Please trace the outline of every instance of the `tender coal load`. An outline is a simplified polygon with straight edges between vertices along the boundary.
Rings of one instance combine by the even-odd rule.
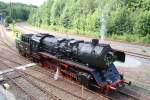
[[[89,67],[93,67],[103,69],[109,67],[109,65],[113,63],[113,62],[117,60],[118,61],[124,62],[125,60],[125,53],[120,51],[115,50],[110,47],[110,45],[106,44],[99,44],[99,41],[97,39],[93,39],[92,42],[85,42],[81,40],[67,39],[63,38],[49,37],[45,37],[41,42],[43,50],[48,52],[63,59],[68,59],[87,65]]]

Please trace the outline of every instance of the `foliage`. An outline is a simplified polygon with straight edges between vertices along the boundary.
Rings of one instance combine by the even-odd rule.
[[[118,9],[116,11],[112,12],[111,11],[111,15],[109,20],[108,29],[108,33],[114,33],[118,34],[131,33],[132,31],[132,29],[133,25],[132,20],[129,15],[130,15],[130,13],[127,9],[126,11],[126,8],[122,8]]]
[[[13,22],[13,21],[12,17],[8,16],[6,16],[6,23],[8,23],[9,24]]]
[[[56,30],[68,31],[72,31],[75,33],[85,35],[95,36],[99,36],[101,27],[103,23],[103,20],[106,20],[106,25],[108,36],[114,37],[114,36],[127,41],[139,41],[141,42],[146,41],[150,41],[149,37],[150,31],[150,0],[47,0],[43,5],[36,10],[33,10],[29,17],[28,22],[36,26],[41,26],[50,27]],[[137,38],[135,40],[134,38],[137,34]]]
[[[30,12],[36,9],[36,7],[31,5],[27,5],[18,3],[13,3],[7,4],[9,3],[0,2],[0,13],[3,13],[5,17],[6,16],[9,16],[14,20],[23,20],[24,21],[28,19]],[[11,19],[9,17],[7,18]]]
[[[143,11],[145,12],[140,12],[138,17],[137,18],[135,23],[134,28],[135,33],[139,33],[143,35],[144,36],[148,34],[150,34],[150,11]]]

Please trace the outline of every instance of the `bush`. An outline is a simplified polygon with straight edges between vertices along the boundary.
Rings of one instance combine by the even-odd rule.
[[[103,17],[102,15],[106,16],[106,20],[104,24],[106,24],[107,32],[110,38],[113,38],[117,40],[122,40],[132,42],[144,42],[148,43],[149,41],[150,27],[150,0],[97,0],[48,0],[36,11],[32,11],[34,12],[30,14],[28,21],[33,25],[40,26],[38,27],[44,26],[48,26],[52,29],[56,31],[71,32],[76,33],[80,35],[85,35],[98,37],[103,24],[102,23]]]
[[[144,35],[142,36],[147,36],[145,35],[150,34],[150,11],[143,11],[145,12],[140,12],[139,17],[138,15],[134,26],[134,33],[138,33]]]
[[[120,34],[127,33],[131,33],[133,28],[133,24],[130,17],[130,12],[125,8],[118,8],[118,10],[112,12],[108,23],[108,33],[112,34],[113,33]]]
[[[150,44],[150,34],[147,34],[144,38],[143,36],[143,41],[141,41],[147,44]]]
[[[13,20],[12,17],[8,16],[6,16],[6,23],[10,24],[10,22],[11,24]]]

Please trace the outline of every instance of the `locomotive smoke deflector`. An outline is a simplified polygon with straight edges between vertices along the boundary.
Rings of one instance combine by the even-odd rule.
[[[125,53],[121,51],[115,50],[114,49],[114,54],[116,57],[116,61],[125,62]]]
[[[125,62],[125,53],[123,52],[112,49],[113,50],[108,51],[108,53],[104,56],[104,60],[107,66],[108,65],[109,65],[116,61],[123,62]]]

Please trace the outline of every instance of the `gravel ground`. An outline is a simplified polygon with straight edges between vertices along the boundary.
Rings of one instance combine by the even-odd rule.
[[[143,88],[150,89],[150,82],[149,78],[150,74],[149,75],[150,69],[150,62],[149,60],[147,61],[143,59],[137,58],[136,59],[141,62],[141,65],[137,67],[131,67],[118,66],[118,69],[125,74],[125,77],[130,80],[134,82],[132,83],[135,84]],[[31,70],[28,69],[27,72],[30,73],[35,76],[53,84],[64,89],[69,89],[71,93],[72,92],[77,95],[81,95],[81,88],[74,86],[70,84],[67,84],[65,81],[61,80],[55,81],[51,78],[50,77],[38,72]],[[53,94],[57,96],[63,100],[77,100],[79,99],[69,94],[63,92],[59,90],[58,89],[51,86],[49,86],[37,80],[30,77],[34,82],[45,89],[49,91],[52,91]],[[42,92],[35,87],[34,87],[29,83],[25,80],[21,78],[17,78],[16,81],[21,83],[18,84],[21,84],[26,90],[27,91],[33,93],[33,95],[37,96],[38,98],[38,100],[51,100],[46,98],[48,97],[44,95],[46,94],[40,93]],[[4,56],[15,61],[26,64],[30,62],[25,61],[21,58],[19,57],[15,57],[18,56],[14,54],[10,49],[3,46],[2,45],[1,41],[0,44],[0,53],[4,55],[1,56]],[[18,89],[12,84],[10,91],[14,94],[17,100],[29,100],[29,99],[22,91]],[[97,96],[96,94],[92,94],[85,91],[84,92],[83,97],[87,99],[88,100],[106,100],[106,98]],[[14,63],[10,62],[6,60],[3,62],[15,67],[17,66],[19,66]],[[137,91],[140,93],[142,92],[147,95],[145,96],[149,96],[149,94],[148,93],[141,89],[141,91]],[[0,71],[2,69],[5,69],[5,67],[0,67]],[[0,66],[6,64],[1,63],[1,60],[0,62]],[[29,26],[24,26],[27,27],[29,28]],[[41,95],[43,96],[45,97],[41,97]],[[9,36],[8,33],[7,36]],[[13,46],[15,45],[13,44],[12,44]],[[24,29],[26,30],[25,27]],[[37,30],[36,28],[35,30]],[[133,50],[135,50],[134,48]],[[131,49],[131,46],[130,47]]]
[[[3,65],[4,67],[5,68],[1,67],[0,66],[0,70],[7,69],[7,65],[11,66],[9,67],[14,67],[19,66],[18,64],[11,62],[7,60],[7,59],[14,61],[25,64],[31,63],[25,60],[21,57],[21,58],[11,49],[6,46],[3,46],[3,43],[0,43],[0,53],[3,54],[1,58],[0,56],[0,65]],[[25,91],[31,94],[39,100],[53,100],[55,99],[51,97],[41,91],[34,86],[29,82],[23,78],[17,76],[9,73],[11,78],[15,77],[19,77],[14,80],[25,90]],[[68,94],[52,86],[49,86],[35,79],[31,78],[34,83],[41,87],[42,87],[48,91],[52,91],[53,95],[57,96],[57,97],[62,99],[63,100],[78,100],[80,99],[70,94]],[[69,84],[67,84],[63,81],[54,81],[51,77],[51,79],[47,76],[41,77],[43,76],[42,73],[38,73],[28,70],[29,71],[34,75],[38,75],[38,79],[39,78],[43,79],[45,82],[48,78],[48,82],[52,82],[55,85],[60,87],[61,88],[66,89],[71,91],[69,92],[74,92],[73,94],[77,95],[81,95],[82,94],[78,91],[81,91],[81,88],[78,88]],[[8,83],[10,84],[11,88],[8,90],[12,93],[13,93],[16,98],[16,100],[30,100],[30,98],[22,91],[18,88],[10,81]],[[83,95],[83,98],[87,98],[89,100],[106,100],[106,98],[98,96],[97,96],[94,94],[89,93],[85,91]],[[10,34],[10,32],[6,32],[9,33],[5,35],[1,33],[1,38],[8,41],[4,41],[10,43],[10,44],[13,48],[14,46],[13,42],[11,45],[11,39],[8,39]],[[2,57],[8,58],[6,59],[5,59]],[[5,37],[7,36],[8,38]]]
[[[120,91],[128,91],[124,93],[129,93],[130,91],[130,94],[138,96],[138,98],[143,99],[144,97],[144,100],[150,100],[150,95],[149,97],[150,93],[149,91],[139,87],[133,85],[131,86],[127,86]],[[127,100],[127,98],[125,97],[122,96],[124,95],[120,96],[121,95],[117,93],[113,93],[113,94],[108,95],[113,98],[115,98],[115,100]],[[49,73],[52,73],[46,69],[44,69],[40,67],[33,67],[30,69],[34,70],[38,70],[39,72],[39,69],[41,73],[41,71],[46,72],[43,74],[46,74],[48,76]],[[67,83],[69,81],[65,79],[66,82],[64,83]],[[94,98],[93,100],[95,100]]]
[[[0,45],[1,43],[0,48],[0,52],[2,57],[0,57],[0,70],[8,69],[8,66],[7,65],[11,66],[9,67],[14,67],[19,66],[18,64],[8,61],[7,59],[14,61],[24,64],[26,64],[31,63],[24,60],[22,59],[24,58],[19,57],[13,50],[6,46],[4,46],[5,44],[1,42]],[[30,84],[31,83],[27,81],[20,77],[19,77],[16,79],[15,80],[25,91],[30,93],[36,97],[37,99],[38,100],[54,100],[53,98],[44,93],[36,87]],[[8,83],[10,84],[11,88],[8,90],[15,95],[16,99],[17,100],[30,100],[30,98],[25,95],[25,93],[18,88],[10,81]],[[14,46],[13,42],[12,45],[10,40],[12,40],[5,37],[7,36],[4,36],[4,34],[1,33],[3,31],[0,32],[0,33],[2,34],[0,34],[0,35],[3,40],[7,40],[5,42],[9,43],[9,46],[10,44],[13,48]],[[11,78],[16,77],[18,76],[16,76],[12,74],[13,75],[9,75]],[[2,27],[0,28],[2,31]],[[5,57],[6,59],[4,59]],[[10,41],[7,41],[8,40]]]
[[[13,92],[14,97],[15,95],[16,100],[31,100],[30,97],[29,97],[20,89],[11,82],[8,82],[8,84],[9,84],[11,88],[9,90],[12,94]]]
[[[131,67],[119,66],[117,67],[119,71],[123,73],[126,79],[132,81],[133,85],[137,85],[137,86],[141,87],[150,91],[150,77],[149,79],[150,75],[150,61],[148,60],[143,59],[139,58],[135,58],[142,63],[140,64],[142,65],[136,66]],[[132,64],[134,65],[134,64],[136,65],[136,63],[133,62]]]
[[[36,87],[34,86],[29,82],[23,78],[17,78],[16,80],[18,84],[21,84],[22,88],[30,94],[31,94],[39,100],[50,100],[51,97],[47,95],[40,90]]]
[[[59,81],[55,81],[52,77],[50,77],[47,75],[43,74],[40,72],[39,72],[32,70],[27,70],[29,69],[25,70],[29,73],[30,73],[36,77],[46,81],[47,82],[52,84],[56,86],[57,87],[59,87],[72,93],[76,95],[81,96],[82,92],[81,93],[81,88],[75,85],[68,83],[62,79],[58,80]],[[52,89],[53,89],[53,93],[57,93],[62,100],[71,100],[69,99],[73,100],[77,100],[79,98],[73,98],[73,97],[72,95],[70,99],[70,97],[71,96],[66,96],[69,95],[71,94],[66,94],[67,93],[60,91],[62,90],[55,89],[54,91],[53,87],[49,87]],[[102,99],[100,100],[105,100],[105,98],[103,97],[99,97],[101,96],[94,94],[96,95],[89,93],[91,92],[84,91],[83,96],[85,98],[88,100],[98,100]],[[65,96],[63,95],[67,95]]]
[[[118,69],[119,70],[124,74],[126,79],[129,80],[131,80],[134,85],[136,84],[137,85],[142,88],[150,90],[150,79],[149,81],[150,73],[150,60],[148,60],[140,58],[127,55],[126,59],[126,63],[124,64],[119,64],[116,65]],[[150,45],[149,47],[138,45],[137,45],[126,43],[110,41],[106,41],[104,42],[108,43],[115,49],[123,50],[131,52],[138,53],[146,55],[150,55]],[[56,36],[62,37],[66,37],[67,35],[64,33],[55,32],[48,30],[43,29],[34,27],[26,23],[18,23],[17,26],[17,28],[22,30],[26,32],[33,32],[31,33],[38,32],[42,32],[49,33]],[[86,40],[87,41],[91,40],[92,39],[88,37],[76,36],[78,35],[69,34],[69,38],[73,38]]]
[[[5,70],[6,69],[5,64],[1,62],[0,65],[0,70]]]

